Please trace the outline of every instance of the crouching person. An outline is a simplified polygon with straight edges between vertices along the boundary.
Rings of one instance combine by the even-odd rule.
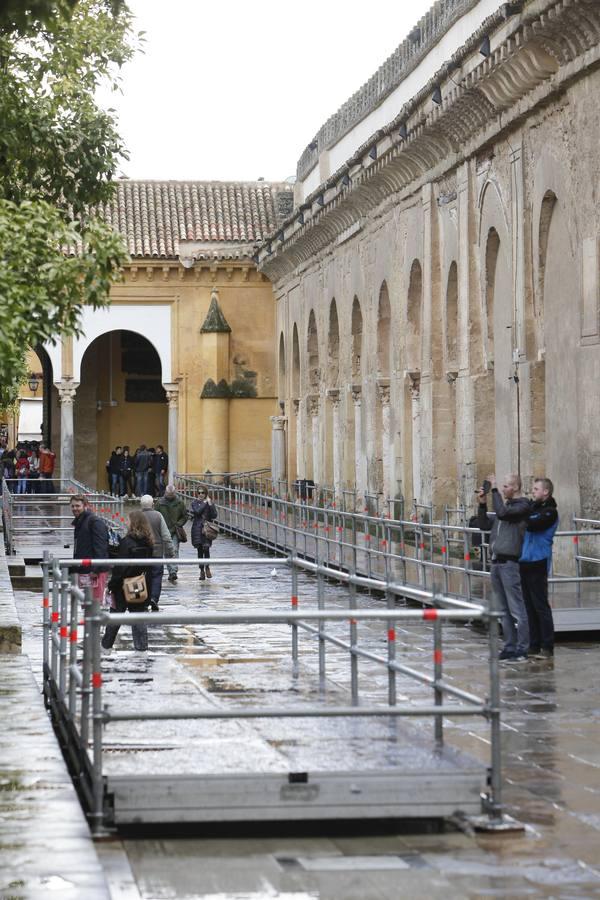
[[[151,558],[153,554],[154,544],[152,531],[142,511],[130,512],[128,532],[118,545],[118,557],[122,559],[132,559],[131,565],[116,565],[107,586],[113,595],[115,611],[121,613],[128,611],[133,613],[145,611],[149,604],[148,600],[142,603],[127,603],[124,592],[124,580],[130,578],[144,576],[148,585],[151,567],[135,564],[135,559]],[[132,625],[133,647],[138,651],[147,651],[148,645],[147,624]],[[106,651],[113,647],[120,626],[108,624],[102,639],[102,646]]]

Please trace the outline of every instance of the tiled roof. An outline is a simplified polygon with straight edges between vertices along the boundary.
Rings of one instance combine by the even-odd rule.
[[[291,187],[287,183],[257,182],[143,181],[123,179],[117,181],[113,199],[96,210],[103,219],[124,236],[131,257],[177,258],[179,251],[179,240],[215,242],[215,251],[219,242],[237,242],[251,245],[259,242],[276,227],[286,213]]]

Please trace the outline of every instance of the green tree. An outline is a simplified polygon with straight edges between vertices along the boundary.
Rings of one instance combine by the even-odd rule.
[[[117,0],[0,0],[0,405],[8,405],[14,397],[23,372],[24,349],[76,332],[82,308],[86,305],[97,307],[107,303],[110,284],[119,279],[121,267],[127,258],[126,249],[118,235],[95,215],[95,207],[110,200],[116,167],[125,150],[115,128],[113,112],[100,109],[95,101],[96,88],[108,82],[117,90],[119,69],[134,53],[138,42],[132,32],[132,15],[124,2]]]

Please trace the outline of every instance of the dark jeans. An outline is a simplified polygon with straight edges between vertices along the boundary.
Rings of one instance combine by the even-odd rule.
[[[519,565],[517,561],[496,562],[491,563],[491,582],[498,609],[502,614],[502,627],[504,639],[504,650],[509,653],[514,653],[518,655],[527,655],[529,647],[529,625],[522,592]]]
[[[147,625],[132,625],[132,631],[133,643],[135,649],[144,651],[148,649],[148,632]],[[120,626],[108,624],[105,629],[105,631],[101,641],[102,645],[105,649],[110,649],[113,645],[116,639]]]
[[[148,493],[148,472],[147,471],[143,472],[136,472],[136,494],[140,496]]]
[[[149,582],[149,599],[158,602],[160,598],[162,588],[163,570],[163,565],[152,565],[149,569],[149,574],[148,578]]]
[[[553,651],[554,643],[554,628],[552,611],[548,601],[548,569],[546,560],[520,564],[520,572],[523,594],[529,623],[530,635],[530,648],[535,651],[542,649]]]
[[[203,546],[201,545],[197,547],[197,554],[199,559],[205,559],[210,560],[210,545]],[[200,571],[204,571],[205,565],[200,565],[199,567]]]
[[[40,493],[47,493],[49,494],[54,493],[54,485],[52,479],[53,475],[49,475],[41,474],[41,480],[46,483],[40,485]]]

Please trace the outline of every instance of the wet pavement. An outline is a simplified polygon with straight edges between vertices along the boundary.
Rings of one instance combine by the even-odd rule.
[[[317,898],[375,900],[400,897],[600,897],[600,704],[597,687],[599,644],[558,644],[554,661],[504,667],[502,676],[505,801],[508,811],[527,826],[524,833],[501,836],[473,835],[448,827],[440,834],[401,827],[378,833],[364,827],[351,834],[328,824],[305,834],[260,836],[256,831],[231,837],[200,835],[175,838],[170,828],[158,837],[117,840],[97,845],[114,897],[173,898]],[[275,703],[282,684],[289,680],[289,628],[282,626],[190,627],[158,625],[150,628],[150,652],[145,656],[132,652],[130,629],[122,628],[114,653],[103,659],[108,704],[176,696],[178,703],[199,695],[223,703]],[[268,569],[215,569],[213,579],[199,584],[195,570],[182,568],[178,585],[165,585],[161,606],[167,608],[234,610],[242,605],[289,609],[289,576],[284,568],[273,578]],[[282,747],[314,746],[312,729],[291,719],[276,735],[273,725],[219,722],[203,725],[204,750],[212,743],[215,760],[224,760],[224,746],[232,769],[260,759],[266,770],[280,765]],[[160,745],[153,725],[119,722],[106,731],[108,771],[126,770],[131,763],[147,773],[159,769],[168,756],[177,766],[190,762],[190,739],[181,722],[160,724]],[[445,674],[455,685],[477,693],[487,685],[486,639],[467,626],[445,628]],[[446,742],[486,764],[489,756],[488,725],[481,719],[446,721]],[[397,627],[398,655],[408,664],[430,672],[432,637],[429,625]],[[38,594],[17,593],[25,651],[39,661],[42,652]],[[302,703],[319,696],[316,640],[301,637]],[[350,666],[343,650],[327,649],[327,691],[335,697],[347,696]],[[386,700],[387,673],[371,662],[360,661],[361,702]],[[415,682],[398,677],[399,702],[430,702],[432,693]],[[361,645],[383,654],[386,637],[381,625],[360,625]],[[255,555],[255,550],[219,537],[219,556]],[[300,577],[300,603],[313,603],[317,583],[309,575]],[[367,743],[342,732],[342,753],[362,754]],[[346,603],[343,588],[327,586],[327,604]],[[432,725],[415,725],[424,749],[431,745]],[[361,594],[361,606],[377,605],[382,601]],[[332,736],[326,731],[317,735],[319,748]]]

